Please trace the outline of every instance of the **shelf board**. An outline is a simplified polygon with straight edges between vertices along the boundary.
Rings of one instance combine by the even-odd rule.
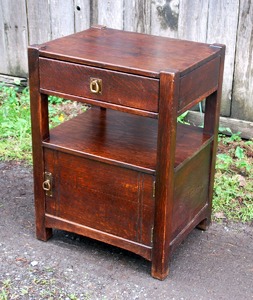
[[[158,120],[111,110],[109,109],[92,108],[89,110],[68,121],[63,123],[50,131],[50,138],[42,142],[43,146],[61,151],[95,159],[101,161],[127,167],[148,173],[154,174],[156,167],[157,134]],[[181,164],[189,159],[202,149],[211,139],[209,135],[203,133],[201,128],[178,124],[175,168],[179,168]]]

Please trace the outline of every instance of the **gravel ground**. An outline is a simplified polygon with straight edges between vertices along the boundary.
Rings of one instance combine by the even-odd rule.
[[[240,224],[220,225],[214,223],[206,233],[195,229],[176,252],[172,259],[169,278],[161,282],[150,277],[150,263],[131,253],[93,240],[69,233],[55,230],[54,235],[47,243],[36,240],[34,233],[34,213],[31,168],[16,162],[0,162],[0,299],[102,299],[198,299],[253,299],[253,227]]]

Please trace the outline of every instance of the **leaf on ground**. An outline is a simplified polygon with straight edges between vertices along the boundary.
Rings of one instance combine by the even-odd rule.
[[[218,212],[214,214],[214,217],[218,219],[226,219],[226,217],[223,212]]]
[[[237,175],[237,179],[239,183],[239,187],[244,187],[246,184],[247,183],[245,177],[239,174]]]

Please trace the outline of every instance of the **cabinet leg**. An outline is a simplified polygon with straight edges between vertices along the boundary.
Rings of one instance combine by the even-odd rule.
[[[158,280],[163,280],[167,277],[169,273],[169,269],[168,262],[160,262],[159,264],[152,262],[151,274],[153,278],[160,279]]]
[[[37,239],[44,241],[46,241],[51,238],[53,234],[52,229],[53,228],[47,228],[43,227],[43,228],[37,226],[36,229],[36,235]]]
[[[208,230],[209,227],[211,223],[211,217],[208,217],[206,218],[199,223],[196,227],[197,228],[204,231]]]

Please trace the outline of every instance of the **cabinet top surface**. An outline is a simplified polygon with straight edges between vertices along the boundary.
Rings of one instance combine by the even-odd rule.
[[[78,63],[125,72],[153,77],[159,77],[160,72],[174,72],[179,71],[181,76],[217,55],[220,50],[219,46],[162,37],[124,31],[106,28],[90,28],[90,29],[61,38],[45,43],[39,46],[39,50],[40,56],[63,60],[65,61]]]

